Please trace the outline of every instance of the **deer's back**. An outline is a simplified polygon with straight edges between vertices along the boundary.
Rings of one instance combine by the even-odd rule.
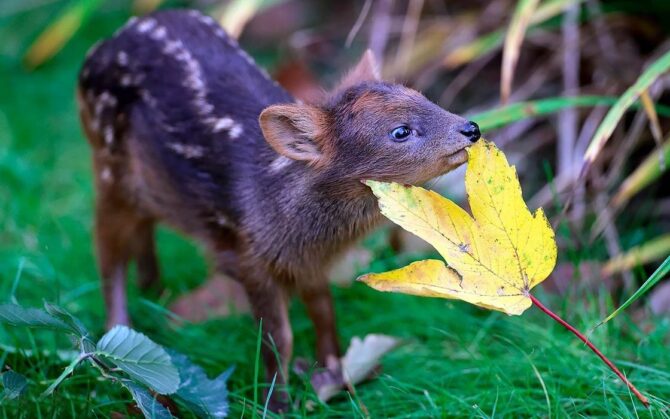
[[[191,11],[165,11],[131,21],[114,36],[91,51],[80,73],[79,89],[87,132],[104,172],[105,161],[114,162],[123,161],[122,173],[107,175],[109,183],[122,182],[125,189],[132,192],[141,205],[178,225],[190,217],[221,225],[238,222],[245,208],[238,198],[245,189],[258,187],[252,183],[262,181],[264,171],[278,156],[263,139],[258,122],[259,113],[270,104],[294,101],[287,93],[267,77],[213,19]]]

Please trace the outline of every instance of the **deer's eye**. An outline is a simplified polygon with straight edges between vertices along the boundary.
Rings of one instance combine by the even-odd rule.
[[[404,141],[410,136],[412,131],[411,130],[408,126],[402,125],[404,126],[400,126],[393,129],[390,134],[391,138],[395,141]]]

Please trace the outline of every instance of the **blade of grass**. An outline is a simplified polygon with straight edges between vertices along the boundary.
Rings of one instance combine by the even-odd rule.
[[[509,25],[505,38],[503,49],[503,55],[501,69],[501,84],[500,88],[501,94],[501,104],[507,104],[511,91],[515,68],[519,58],[521,46],[527,29],[533,14],[537,7],[539,0],[519,0],[517,4]]]
[[[37,67],[56,55],[71,38],[80,27],[89,19],[93,12],[100,4],[102,0],[79,0],[74,2],[68,7],[57,17],[48,26],[31,45],[24,57],[25,64],[31,68]]]
[[[661,128],[656,110],[654,106],[653,101],[647,88],[640,94],[640,100],[643,106],[643,108],[648,117],[652,134],[657,146],[661,146],[663,141]],[[665,168],[665,160],[664,153],[660,152],[659,155],[659,160],[660,164],[663,169]]]
[[[469,116],[469,119],[475,120],[483,131],[495,129],[529,117],[545,115],[554,113],[566,108],[575,107],[587,107],[611,105],[617,100],[613,97],[597,96],[581,96],[577,97],[557,97],[525,102],[520,102],[475,114]]]
[[[498,30],[485,35],[467,44],[455,49],[446,56],[443,62],[446,67],[450,69],[456,68],[475,60],[497,49],[502,45],[504,32],[502,30]]]
[[[662,160],[658,157],[654,151],[625,179],[612,199],[612,206],[617,209],[626,204],[633,196],[659,178],[665,172],[666,168],[661,162]],[[670,158],[670,136],[661,147],[660,153],[664,161]]]
[[[501,47],[505,36],[505,31],[500,29],[484,35],[474,40],[451,51],[445,58],[443,62],[446,67],[453,68],[460,66],[476,59]],[[529,20],[529,26],[538,25],[562,13],[566,6],[575,3],[580,3],[586,0],[555,0],[548,1],[536,8]]]
[[[654,139],[659,147],[663,139],[659,121],[652,99],[648,91],[648,89],[644,89],[640,95],[640,99],[644,110],[649,120],[650,124],[650,128]]]
[[[277,373],[275,373],[272,380],[270,387],[268,391],[268,395],[265,402],[263,410],[262,419],[265,419],[267,416],[269,404],[270,399],[272,395],[276,381],[277,375]]]
[[[622,305],[598,324],[597,327],[607,322],[615,317],[652,288],[657,283],[667,275],[670,271],[670,255],[664,261],[652,274],[633,295],[626,300]]]
[[[262,317],[259,321],[258,335],[256,345],[256,353],[254,367],[253,399],[253,416],[255,419],[258,415],[258,408],[257,410],[258,402],[259,378],[260,361],[261,353],[262,335],[263,337],[262,326],[263,321]]]
[[[632,268],[636,266],[659,260],[670,254],[670,234],[666,234],[647,242],[642,245],[635,247],[620,255],[608,261],[601,270],[602,276],[609,276],[615,273]]]
[[[574,97],[555,97],[542,99],[534,101],[520,102],[497,108],[491,110],[469,115],[468,118],[476,121],[479,125],[481,130],[490,130],[502,127],[526,118],[536,116],[541,116],[555,113],[563,109],[575,107],[590,107],[614,105],[618,101],[618,97],[600,96],[576,96]],[[662,105],[656,104],[656,111],[661,115],[666,116],[670,116],[670,107]],[[640,103],[635,103],[631,108],[638,108]]]
[[[633,85],[627,89],[614,106],[609,111],[596,131],[590,143],[584,156],[580,177],[583,176],[600,152],[618,124],[619,121],[628,108],[631,107],[638,97],[654,82],[664,73],[670,70],[670,51],[667,51],[644,71]]]

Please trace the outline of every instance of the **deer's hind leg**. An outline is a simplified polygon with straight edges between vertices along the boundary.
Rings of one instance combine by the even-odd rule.
[[[145,290],[159,285],[160,270],[156,254],[154,233],[155,227],[155,221],[151,219],[143,219],[138,223],[138,227],[135,233],[135,239],[133,242],[133,257],[136,262],[138,278],[138,284],[141,290]]]
[[[155,220],[152,215],[140,208],[134,193],[128,186],[130,182],[129,157],[127,153],[127,138],[122,134],[128,130],[127,115],[117,108],[116,99],[108,95],[105,102],[102,97],[91,94],[87,98],[85,92],[78,88],[77,96],[83,130],[92,148],[96,191],[95,228],[95,240],[107,316],[107,328],[120,324],[128,325],[129,321],[126,286],[128,265],[132,260],[136,260],[140,286],[145,288],[155,283],[159,274],[154,241],[154,228]]]
[[[129,263],[134,260],[137,264],[140,286],[149,286],[158,279],[158,265],[155,253],[154,234],[154,219],[135,205],[124,187],[123,173],[127,173],[121,162],[95,155],[94,162],[96,177],[96,187],[95,238],[99,269],[102,281],[102,288],[107,314],[107,329],[117,324],[127,325],[130,321],[127,305],[127,276]]]

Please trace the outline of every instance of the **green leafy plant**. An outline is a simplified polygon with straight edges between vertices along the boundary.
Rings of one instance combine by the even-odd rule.
[[[11,370],[2,374],[2,383],[4,388],[0,396],[0,403],[6,400],[10,400],[15,399],[21,396],[25,390],[27,386],[27,382],[26,378],[22,375]]]
[[[45,303],[44,309],[26,308],[13,303],[0,305],[0,321],[9,325],[53,330],[73,336],[79,353],[42,394],[43,398],[51,395],[63,381],[69,377],[81,363],[85,363],[97,369],[104,378],[120,384],[130,393],[145,418],[170,418],[174,415],[157,399],[157,395],[169,396],[199,417],[206,418],[223,418],[228,414],[227,380],[232,372],[232,367],[214,379],[209,379],[202,368],[192,363],[185,355],[166,349],[143,334],[125,326],[117,325],[95,342],[84,325],[67,311],[57,306]],[[19,398],[27,386],[26,378],[12,370],[1,375],[4,388],[0,400],[9,400]]]

